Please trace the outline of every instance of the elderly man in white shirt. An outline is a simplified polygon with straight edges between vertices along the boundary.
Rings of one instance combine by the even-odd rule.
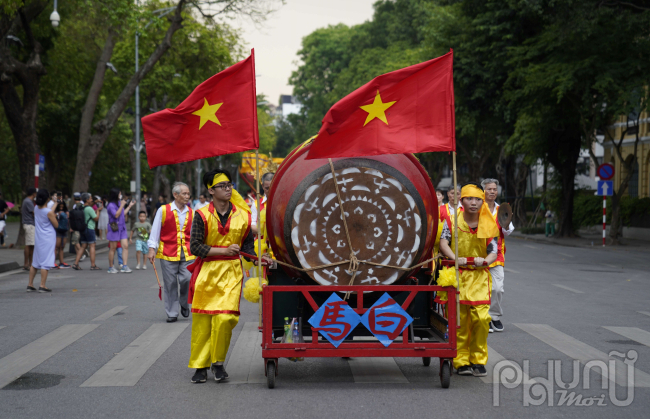
[[[179,312],[185,317],[189,316],[188,292],[191,275],[187,268],[195,259],[190,250],[190,238],[192,221],[194,212],[187,204],[190,198],[190,191],[188,186],[181,182],[176,182],[173,186],[172,191],[175,201],[159,208],[155,216],[147,245],[149,249],[148,258],[153,265],[155,263],[154,258],[159,258],[161,263],[165,293],[164,303],[168,323],[176,322]],[[178,290],[180,284],[180,297]]]
[[[505,237],[510,235],[516,229],[512,223],[507,227],[500,226],[497,220],[497,223],[501,229],[498,241],[497,261],[490,265],[490,271],[492,278],[492,287],[491,302],[489,314],[492,319],[490,323],[489,332],[501,332],[505,329],[500,319],[503,315],[502,300],[504,292],[504,269],[506,248],[505,243]],[[496,202],[498,191],[499,180],[488,178],[481,182],[485,192],[485,200],[493,216],[496,221],[499,206]]]

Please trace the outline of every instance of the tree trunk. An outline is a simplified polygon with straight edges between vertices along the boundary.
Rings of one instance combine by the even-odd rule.
[[[88,176],[100,151],[111,132],[135,91],[136,87],[160,59],[171,47],[172,38],[175,32],[182,27],[182,19],[181,12],[187,0],[179,0],[174,16],[170,19],[171,23],[162,41],[139,70],[133,75],[116,100],[109,109],[105,117],[94,124],[92,128],[84,126],[80,128],[80,136],[73,190],[88,190]],[[95,94],[99,97],[103,81],[103,73],[100,77],[98,73],[105,70],[105,62],[103,70],[99,68],[101,63],[98,63],[95,77],[99,79],[99,90]],[[89,118],[84,123],[92,122],[93,118]],[[89,92],[88,101],[92,102]],[[94,108],[92,113],[94,117]]]

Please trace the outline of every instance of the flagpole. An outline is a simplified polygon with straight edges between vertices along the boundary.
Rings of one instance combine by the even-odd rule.
[[[260,172],[259,149],[255,149],[256,167],[256,193],[257,227],[257,259],[258,257],[257,271],[260,290],[262,287],[262,277],[261,254],[261,214],[260,191]],[[260,296],[258,307],[259,325],[260,329],[262,326],[262,296]]]
[[[457,184],[456,155],[455,150],[453,153],[453,170],[454,204],[454,242],[455,264],[455,270],[457,285],[456,304],[456,308],[457,326],[460,327],[460,311],[459,296],[460,292],[459,285],[459,272],[458,249],[458,204],[459,200]]]

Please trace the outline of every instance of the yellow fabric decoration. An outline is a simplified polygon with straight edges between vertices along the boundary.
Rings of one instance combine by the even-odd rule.
[[[457,284],[456,279],[455,268],[449,268],[445,267],[440,270],[439,275],[436,285],[444,287],[451,286],[455,288]],[[438,291],[437,295],[440,301],[447,301],[448,299],[446,291]]]
[[[484,239],[498,237],[499,235],[499,229],[485,200],[485,194],[481,189],[474,185],[469,184],[464,186],[461,191],[461,199],[468,197],[473,197],[481,199],[483,203],[479,213],[479,219],[477,237]]]
[[[250,208],[246,202],[236,189],[232,188],[232,193],[230,201],[233,205],[242,210],[246,212],[251,213]],[[220,173],[215,175],[212,182],[209,186],[209,188],[212,188],[219,183],[224,182],[229,182],[231,181],[224,173]]]
[[[263,290],[259,285],[259,277],[252,277],[246,281],[243,290],[244,298],[248,301],[252,303],[258,303],[260,298],[259,293]],[[263,279],[262,282],[263,285],[268,285],[268,281],[265,279]]]

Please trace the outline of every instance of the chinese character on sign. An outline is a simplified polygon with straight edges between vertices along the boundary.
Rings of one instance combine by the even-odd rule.
[[[358,314],[344,301],[337,294],[333,293],[326,301],[314,314],[309,320],[311,326],[337,348],[353,329],[359,324],[361,320]]]
[[[384,293],[377,301],[364,315],[361,319],[362,324],[387,348],[404,330],[413,320],[411,316],[396,302],[392,299],[388,293]]]

